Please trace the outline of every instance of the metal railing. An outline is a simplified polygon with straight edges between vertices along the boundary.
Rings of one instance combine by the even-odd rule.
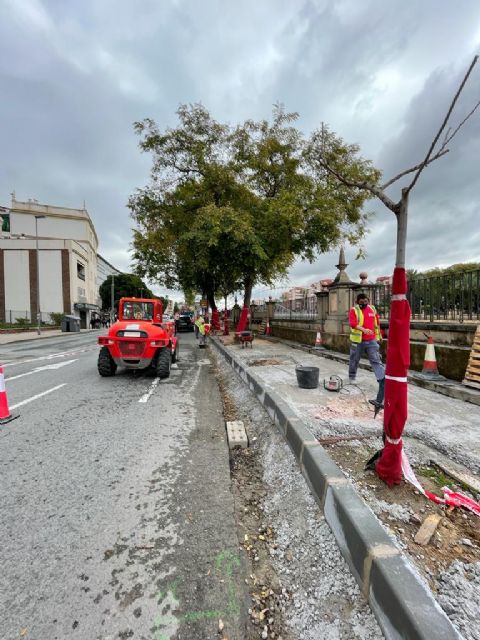
[[[0,317],[0,322],[5,324],[18,325],[19,327],[23,324],[27,324],[36,323],[37,319],[35,314],[32,321],[32,319],[30,310],[13,310],[7,309],[3,315],[3,317]],[[53,322],[51,317],[50,312],[41,312],[41,320],[42,324],[52,324]]]
[[[296,319],[301,320],[315,320],[317,315],[317,303],[316,298],[309,297],[307,298],[294,300],[281,303],[278,302],[274,304],[273,318],[278,319],[287,319],[292,320]]]
[[[480,321],[480,269],[461,273],[415,278],[409,281],[407,295],[411,308],[413,320],[455,322]],[[376,307],[381,318],[388,318],[390,309],[391,285],[376,285],[371,291],[372,302]]]

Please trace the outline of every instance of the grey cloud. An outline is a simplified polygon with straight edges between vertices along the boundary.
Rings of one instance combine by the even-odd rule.
[[[134,4],[125,0],[86,0],[80,4],[72,0],[9,0],[0,6],[0,133],[3,161],[0,176],[0,204],[8,204],[8,194],[14,187],[19,198],[34,197],[53,204],[80,206],[85,199],[99,234],[102,254],[121,269],[128,269],[132,222],[125,204],[130,194],[148,181],[150,157],[140,154],[131,123],[147,116],[155,118],[162,127],[174,124],[178,103],[202,101],[217,119],[234,122],[269,116],[272,103],[281,99],[289,110],[298,110],[306,133],[326,121],[349,142],[359,142],[363,153],[390,175],[420,160],[473,53],[479,25],[480,6],[476,0],[464,0],[461,11],[447,2],[425,0],[420,3],[338,0],[305,0],[293,3],[286,0],[247,1],[240,3],[142,0]],[[478,258],[479,236],[475,233],[479,183],[476,170],[480,145],[480,114],[476,114],[453,143],[451,153],[427,170],[411,196],[408,263],[418,268]],[[353,279],[364,269],[375,277],[392,271],[395,248],[395,219],[381,204],[371,201],[368,207],[376,211],[366,243],[367,260],[355,262],[356,249],[347,247],[348,271]],[[290,282],[302,284],[335,275],[338,251],[319,257],[313,265],[298,263],[291,271]],[[462,110],[478,97],[479,69],[462,98]]]

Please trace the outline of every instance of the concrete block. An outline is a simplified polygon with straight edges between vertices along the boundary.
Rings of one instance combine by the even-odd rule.
[[[309,445],[304,446],[301,463],[303,473],[314,495],[323,510],[327,489],[330,484],[348,484],[348,480],[341,470],[321,445],[317,444]]]
[[[325,518],[336,538],[341,551],[365,594],[368,590],[371,563],[376,554],[376,550],[381,550],[384,556],[389,548],[392,556],[400,553],[380,523],[369,508],[351,485],[343,483],[339,484],[330,484],[327,489],[324,507]]]
[[[420,577],[416,575],[404,557],[397,557],[375,558],[372,563],[370,578],[369,595],[370,604],[387,639],[388,638],[411,640],[461,640],[462,636],[457,631],[425,585],[421,581]]]
[[[298,461],[301,461],[304,445],[306,443],[311,443],[314,441],[314,437],[300,418],[296,417],[288,421],[285,435],[286,439]]]
[[[239,447],[242,448],[248,448],[248,438],[245,429],[243,421],[227,421],[226,425],[229,448],[232,449]]]

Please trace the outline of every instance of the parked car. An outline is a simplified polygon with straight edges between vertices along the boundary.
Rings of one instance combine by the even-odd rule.
[[[193,320],[190,314],[180,314],[179,318],[176,321],[176,331],[194,331],[194,325]]]

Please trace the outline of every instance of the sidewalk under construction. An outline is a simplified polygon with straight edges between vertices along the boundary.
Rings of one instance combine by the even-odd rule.
[[[454,638],[458,636],[426,587],[436,573],[453,562],[476,563],[480,562],[480,537],[478,531],[478,516],[462,509],[451,509],[448,513],[429,501],[411,486],[406,484],[390,489],[371,472],[364,472],[364,465],[371,453],[382,446],[382,412],[374,419],[374,410],[367,400],[376,397],[377,383],[367,364],[362,362],[355,385],[348,384],[348,358],[344,355],[272,339],[255,338],[250,348],[235,343],[231,336],[214,339],[215,345],[264,406],[287,440],[314,495],[322,508],[342,552],[374,611],[387,637],[426,638]],[[427,490],[441,494],[441,483],[448,482],[478,499],[480,492],[480,405],[480,393],[472,389],[465,389],[467,396],[446,397],[445,390],[452,396],[463,388],[448,381],[419,381],[423,386],[442,385],[442,394],[410,384],[409,393],[409,417],[403,437],[405,452]],[[299,388],[296,372],[297,365],[320,368],[319,386],[311,389]],[[433,531],[425,544],[419,542],[418,532],[430,515],[440,528]],[[385,527],[380,526],[370,509],[374,511]],[[328,389],[332,375],[337,383]]]

